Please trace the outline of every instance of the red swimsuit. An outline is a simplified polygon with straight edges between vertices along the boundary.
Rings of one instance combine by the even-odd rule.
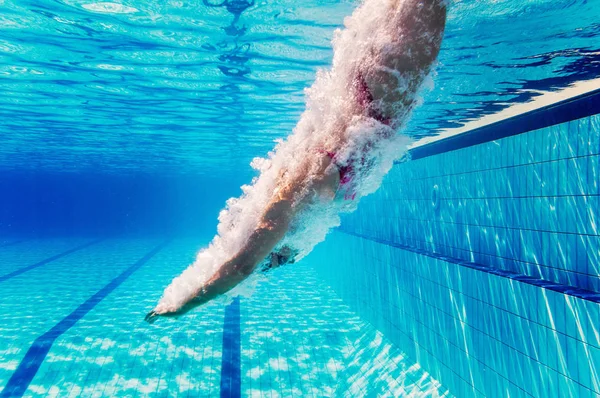
[[[374,99],[372,94],[369,90],[368,86],[362,74],[358,73],[356,77],[354,82],[357,89],[356,97],[360,105],[367,111],[367,115],[385,125],[391,126],[391,119],[387,118],[382,115],[380,111],[373,106],[373,101]]]
[[[373,101],[374,99],[362,74],[358,73],[354,80],[354,82],[356,89],[356,98],[358,102],[366,112],[367,116],[372,118],[387,126],[391,126],[391,119],[384,117],[373,105]],[[320,153],[325,153],[338,168],[340,180],[340,188],[345,191],[344,198],[346,200],[354,200],[356,193],[351,185],[355,175],[352,161],[346,165],[340,165],[335,163],[336,153],[324,150],[319,150]]]
[[[352,164],[345,165],[341,165],[335,162],[336,154],[332,152],[324,150],[319,150],[320,153],[325,153],[332,161],[338,169],[340,181],[339,182],[339,187],[345,191],[344,200],[354,200],[356,193],[352,190],[350,185],[354,178],[354,174]]]

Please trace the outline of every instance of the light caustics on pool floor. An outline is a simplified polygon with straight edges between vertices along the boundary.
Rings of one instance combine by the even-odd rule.
[[[232,303],[213,302],[179,320],[160,320],[151,326],[143,322],[144,315],[162,292],[163,284],[194,258],[198,243],[190,240],[63,239],[32,240],[0,239],[0,306],[3,315],[0,321],[0,396],[233,396],[384,396],[451,396],[448,392],[371,326],[358,318],[315,273],[308,263],[272,271],[268,278],[260,283],[251,297],[235,299]]]

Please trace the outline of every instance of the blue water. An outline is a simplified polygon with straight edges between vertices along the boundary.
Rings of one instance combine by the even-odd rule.
[[[1,297],[12,298],[1,303],[4,316],[0,328],[0,377],[3,387],[24,385],[24,380],[9,382],[15,373],[25,376],[28,386],[24,396],[218,396],[223,393],[223,382],[232,382],[232,376],[221,370],[231,358],[231,348],[225,342],[223,334],[232,332],[224,323],[228,313],[223,311],[223,303],[212,303],[176,322],[157,322],[151,328],[143,320],[144,315],[160,296],[165,282],[192,260],[199,241],[195,239],[180,239],[172,241],[150,258],[134,273],[92,307],[88,300],[160,244],[158,240],[126,238],[101,241],[0,284]],[[437,384],[380,333],[363,321],[344,304],[328,286],[318,279],[313,268],[300,264],[290,271],[276,270],[269,280],[259,286],[252,297],[243,299],[240,326],[243,332],[238,337],[238,358],[230,366],[238,369],[237,391],[246,396],[353,396],[357,393],[375,392],[397,396],[399,391],[438,391]],[[80,239],[43,239],[24,242],[0,249],[2,273],[14,271],[18,264],[34,263],[87,242]],[[36,372],[16,370],[23,364],[24,355],[39,366]],[[73,325],[67,324],[83,308],[90,310]],[[54,344],[42,359],[39,352],[50,340]]]
[[[303,89],[312,84],[317,68],[331,65],[331,35],[358,3],[351,1],[304,2],[300,8],[294,1],[255,3],[244,0],[229,0],[221,7],[208,7],[201,1],[176,1],[150,5],[129,0],[119,7],[109,2],[75,1],[4,1],[1,6],[3,32],[0,40],[1,139],[3,169],[105,173],[140,172],[144,173],[234,176],[240,173],[249,177],[249,160],[272,149],[274,139],[289,135],[304,107]],[[506,0],[490,2],[470,0],[452,2],[434,90],[425,96],[428,105],[416,113],[406,133],[414,136],[431,135],[441,128],[456,125],[539,95],[539,90],[555,90],[575,81],[593,78],[599,72],[598,45],[600,11],[596,0]]]
[[[251,159],[268,154],[277,140],[289,135],[305,107],[303,90],[312,84],[318,69],[331,65],[333,33],[357,5],[358,1],[268,1],[224,0],[146,2],[136,1],[95,2],[90,0],[0,0],[0,315],[0,396],[329,396],[462,396],[419,363],[435,360],[408,355],[394,333],[363,314],[348,298],[347,287],[335,290],[335,277],[312,266],[337,261],[332,269],[344,272],[342,261],[352,261],[342,249],[339,259],[321,247],[320,262],[313,258],[269,273],[256,287],[252,295],[233,302],[213,302],[177,320],[162,320],[151,326],[143,322],[144,314],[155,305],[168,281],[181,272],[214,235],[219,213],[228,198],[241,195],[241,187],[257,175],[250,165]],[[596,0],[450,0],[447,29],[433,83],[402,133],[412,138],[428,137],[549,92],[600,77],[600,2]],[[576,287],[579,273],[564,268],[564,273],[535,275]],[[389,218],[369,218],[373,232],[393,227]],[[359,252],[361,267],[368,268],[375,256]],[[367,209],[384,208],[386,196],[381,196]],[[506,396],[491,388],[485,396]],[[534,273],[537,259],[525,261]],[[376,288],[367,294],[385,294]]]

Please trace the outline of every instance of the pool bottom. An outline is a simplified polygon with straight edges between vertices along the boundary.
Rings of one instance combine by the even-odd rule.
[[[126,276],[73,324],[54,340],[47,354],[42,358],[25,391],[24,396],[248,396],[272,397],[285,396],[442,396],[445,390],[380,333],[353,313],[316,274],[309,264],[301,264],[272,271],[249,298],[243,297],[231,304],[220,302],[211,303],[178,320],[163,319],[151,326],[143,322],[143,315],[159,297],[165,284],[192,259],[197,248],[197,242],[177,240],[160,249],[128,275],[127,271],[158,246],[161,241],[109,239],[80,249],[22,273],[0,283],[0,295],[11,298],[0,303],[0,307],[7,315],[0,323],[0,389],[4,389],[36,340],[77,311],[80,306],[120,276]],[[86,243],[80,239],[47,241],[31,240],[0,248],[0,275],[5,275]]]

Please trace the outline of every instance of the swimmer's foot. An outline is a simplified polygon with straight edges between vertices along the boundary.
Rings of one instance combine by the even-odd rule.
[[[153,324],[160,315],[155,310],[151,310],[145,317],[144,320],[150,324]]]

